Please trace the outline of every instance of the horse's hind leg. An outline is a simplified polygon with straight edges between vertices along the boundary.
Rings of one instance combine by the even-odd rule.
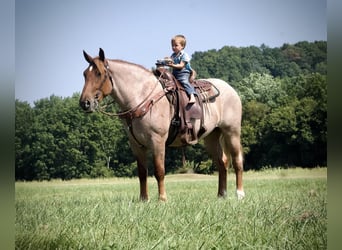
[[[222,143],[226,154],[230,154],[231,156],[233,168],[234,168],[236,177],[236,192],[238,199],[242,199],[245,195],[243,187],[243,178],[242,180],[243,172],[243,160],[242,149],[240,139],[240,133],[234,132],[236,133],[232,132],[231,133],[225,134],[222,139]]]
[[[223,151],[221,146],[219,142],[219,140],[221,133],[219,129],[215,129],[211,134],[204,138],[204,142],[208,153],[211,155],[213,163],[217,167],[219,174],[218,195],[218,197],[225,197],[227,194],[227,172],[228,168],[229,158]]]
[[[239,133],[231,134],[232,133],[221,134],[221,130],[217,128],[209,135],[204,139],[205,145],[208,152],[212,157],[213,162],[217,167],[219,172],[219,176],[218,197],[225,197],[227,192],[227,173],[230,162],[231,161],[235,171],[236,179],[236,190],[238,199],[242,199],[245,195],[243,188],[242,176],[243,172],[243,163],[242,150],[240,142],[240,138]]]

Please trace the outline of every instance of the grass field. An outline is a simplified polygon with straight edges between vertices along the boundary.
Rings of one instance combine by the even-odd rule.
[[[149,179],[150,202],[145,203],[138,200],[139,189],[138,178],[128,179],[106,179],[39,182],[16,182],[16,206],[15,241],[16,249],[327,249],[327,168],[297,169],[271,169],[258,172],[246,171],[244,181],[246,197],[243,201],[238,201],[235,197],[234,173],[228,176],[228,197],[224,199],[217,199],[217,176],[188,174],[182,175],[170,175],[165,178],[169,201],[165,203],[157,202],[157,185],[153,178]]]

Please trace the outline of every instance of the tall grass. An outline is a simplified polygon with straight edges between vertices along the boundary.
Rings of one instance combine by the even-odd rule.
[[[233,176],[229,176],[229,190],[227,199],[216,199],[217,187],[217,176],[189,175],[166,176],[166,182],[169,201],[165,203],[157,202],[157,188],[155,179],[149,180],[151,201],[146,203],[138,201],[138,179],[115,179],[41,182],[23,183],[16,183],[16,235],[15,244],[17,249],[327,249],[327,190],[326,167],[312,170],[269,170],[261,172],[246,172],[245,179],[246,198],[239,202],[234,195],[235,189]]]

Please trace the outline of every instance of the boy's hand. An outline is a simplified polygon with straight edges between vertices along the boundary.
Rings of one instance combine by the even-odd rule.
[[[165,57],[164,60],[166,64],[166,65],[170,65],[173,64],[173,60],[171,58],[167,57]]]

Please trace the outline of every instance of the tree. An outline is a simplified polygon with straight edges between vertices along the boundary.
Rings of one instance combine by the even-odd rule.
[[[23,179],[32,180],[33,178],[32,174],[33,170],[28,167],[32,165],[31,164],[32,153],[31,142],[32,138],[31,137],[32,133],[31,128],[34,121],[33,110],[27,102],[20,102],[19,100],[15,100],[15,108],[16,112],[15,119],[15,179]]]

